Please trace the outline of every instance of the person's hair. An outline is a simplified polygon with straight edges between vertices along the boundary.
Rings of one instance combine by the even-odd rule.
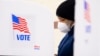
[[[67,0],[63,2],[59,5],[59,6],[56,11],[56,15],[63,18],[74,21],[75,8],[75,0]]]

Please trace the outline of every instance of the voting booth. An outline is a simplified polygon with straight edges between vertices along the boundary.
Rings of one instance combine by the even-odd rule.
[[[53,46],[54,48],[53,40],[54,42],[53,35],[53,19],[52,15],[46,7],[39,4],[34,3],[32,2],[20,0],[0,0],[0,28],[0,55],[11,55],[15,56],[13,55],[32,56],[54,56],[54,52],[52,51],[54,51]]]
[[[99,6],[100,2],[99,4],[100,1],[96,0],[76,0],[76,7],[75,12],[76,10],[75,15],[75,21],[76,19],[75,26],[76,26],[75,29],[75,42],[74,46],[75,44],[74,51],[75,49],[74,54],[74,56],[100,56],[100,24],[99,26],[100,22],[100,18],[99,20],[100,16],[99,14],[100,12],[100,7]]]

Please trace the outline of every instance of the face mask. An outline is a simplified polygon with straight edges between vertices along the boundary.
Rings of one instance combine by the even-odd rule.
[[[68,33],[70,31],[70,27],[66,24],[61,22],[58,22],[58,28],[61,32]]]

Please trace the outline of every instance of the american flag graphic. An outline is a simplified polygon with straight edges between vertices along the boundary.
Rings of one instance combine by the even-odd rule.
[[[85,19],[90,23],[91,23],[90,12],[90,6],[88,2],[86,0],[84,3],[85,15]]]
[[[18,17],[14,15],[12,15],[13,26],[13,30],[17,30],[21,32],[28,33],[30,33],[28,27],[27,28],[27,23],[25,19],[20,17]]]
[[[36,45],[35,44],[34,49],[39,50],[40,48],[40,46]]]

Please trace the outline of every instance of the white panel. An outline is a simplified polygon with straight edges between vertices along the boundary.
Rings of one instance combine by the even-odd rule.
[[[95,0],[76,0],[76,17],[75,15],[76,21],[75,36],[75,51],[74,52],[75,56],[100,56],[99,52],[100,48],[98,47],[100,47],[99,43],[100,37],[99,39],[100,35],[100,27],[99,22],[100,14],[99,16],[100,10],[99,12],[100,8],[98,5],[99,5],[99,1]],[[86,15],[88,16],[89,14],[90,18],[91,22],[88,22],[87,19],[90,19],[88,18],[84,18],[85,14],[83,13],[85,13],[84,9],[85,11],[84,5],[85,7],[84,2],[85,1],[89,4],[87,5],[89,9],[88,8],[88,13],[90,13]]]
[[[53,50],[54,52],[53,46],[54,48],[53,44],[54,46],[53,41],[54,41],[53,38],[53,18],[51,14],[48,10],[48,9],[40,5],[30,2],[26,1],[14,0],[1,0],[0,3],[0,9],[1,7],[0,12],[1,12],[0,15],[1,15],[0,18],[0,29],[1,27],[0,31],[1,35],[0,40],[0,55],[23,55],[30,56],[28,55],[33,56],[53,56],[54,54]],[[25,19],[27,23],[27,27],[28,27],[30,33],[28,33],[30,35],[30,39],[29,41],[27,40],[18,40],[16,36],[16,34],[22,34],[26,35],[27,33],[23,33],[17,30],[13,30],[12,21],[12,14],[16,16],[17,17],[21,17]],[[15,33],[15,37],[14,35]]]

